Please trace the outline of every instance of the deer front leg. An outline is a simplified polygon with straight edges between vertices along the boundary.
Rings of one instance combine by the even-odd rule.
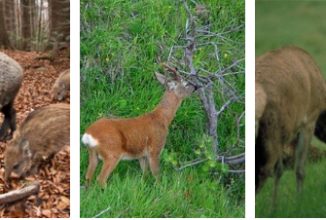
[[[156,181],[158,181],[159,167],[160,163],[159,159],[159,155],[151,155],[149,159],[149,163],[152,175],[155,177]]]
[[[89,186],[93,175],[98,164],[98,159],[96,151],[93,149],[89,149],[89,164],[86,176],[86,186]]]

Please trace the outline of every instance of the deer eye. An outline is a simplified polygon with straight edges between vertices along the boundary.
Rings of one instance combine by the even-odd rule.
[[[14,171],[15,170],[18,169],[20,164],[17,164],[13,166]]]

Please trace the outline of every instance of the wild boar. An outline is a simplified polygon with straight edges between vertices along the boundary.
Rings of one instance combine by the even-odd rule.
[[[64,99],[67,93],[70,89],[70,69],[68,69],[61,73],[60,75],[54,84],[52,90],[53,99],[60,101]]]
[[[16,129],[16,115],[14,107],[13,109],[13,104],[16,96],[22,84],[23,78],[23,69],[16,61],[5,54],[0,52],[0,111],[4,114],[4,118],[5,117],[0,130],[0,141],[11,139],[13,134]],[[7,132],[10,127],[10,132],[7,136]]]
[[[39,163],[44,159],[53,157],[58,152],[65,146],[70,144],[70,104],[53,104],[38,109],[29,114],[25,120],[14,134],[13,140],[9,144],[6,150],[4,159],[5,165],[5,178],[9,181],[13,172],[18,177],[24,178],[27,175],[36,173]]]

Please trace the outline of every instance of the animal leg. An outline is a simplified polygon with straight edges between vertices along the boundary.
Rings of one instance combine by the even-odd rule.
[[[39,164],[40,164],[41,160],[37,159],[35,161],[34,159],[33,165],[31,167],[29,173],[28,171],[28,175],[35,175],[37,173]]]
[[[159,159],[159,155],[151,155],[149,159],[149,163],[151,171],[154,177],[158,180],[159,168],[160,163]]]
[[[97,156],[96,151],[93,149],[89,149],[89,164],[88,169],[86,175],[87,187],[90,184],[92,177],[98,164],[98,160],[99,160]]]
[[[302,190],[303,183],[305,176],[305,165],[307,154],[311,140],[313,135],[314,127],[313,125],[306,125],[308,126],[301,131],[300,132],[298,136],[298,140],[296,148],[295,157],[295,167],[297,186],[297,194],[300,194]]]
[[[276,205],[277,192],[278,190],[279,181],[283,173],[283,165],[282,158],[279,158],[275,166],[275,170],[274,173],[275,177],[274,182],[274,188],[273,199],[271,208],[274,208]]]
[[[1,111],[4,114],[5,118],[0,130],[0,141],[3,140],[7,140],[12,139],[13,134],[16,129],[16,121],[15,114],[16,116],[15,109],[12,107],[13,103],[11,103],[2,108]],[[9,125],[11,130],[8,136],[6,136],[9,127]]]
[[[120,157],[114,156],[115,155],[111,156],[107,159],[104,159],[104,161],[101,172],[100,173],[97,178],[97,180],[99,183],[102,189],[104,189],[105,188],[107,184],[107,180],[109,176],[112,172],[120,160]]]
[[[268,178],[272,176],[274,174],[275,170],[276,163],[278,162],[280,155],[282,155],[282,146],[281,142],[277,137],[275,138],[266,138],[266,140],[264,140],[259,137],[256,142],[255,151],[255,167],[256,165],[255,172],[255,185],[256,189],[255,189],[257,197],[257,195],[263,187]],[[277,188],[276,186],[276,190],[277,192]]]
[[[141,167],[143,175],[145,175],[147,173],[148,165],[147,157],[142,157],[140,158],[139,159],[140,167]]]

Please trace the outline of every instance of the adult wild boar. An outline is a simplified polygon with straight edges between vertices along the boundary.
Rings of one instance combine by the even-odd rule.
[[[16,61],[5,54],[0,52],[0,111],[3,113],[5,117],[0,130],[0,142],[7,139],[11,139],[13,134],[16,129],[16,118],[15,109],[13,108],[13,104],[16,96],[22,84],[23,78],[23,69]],[[8,136],[7,132],[10,127],[10,132]]]

